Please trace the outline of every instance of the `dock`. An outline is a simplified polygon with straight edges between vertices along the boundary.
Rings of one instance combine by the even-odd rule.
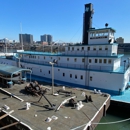
[[[62,93],[60,93],[56,96],[52,95],[52,93],[51,86],[47,85],[48,86],[43,87],[43,89],[48,88],[47,93],[45,95],[47,99],[47,100],[44,97],[40,96],[35,96],[25,91],[25,86],[28,84],[26,83],[22,84],[14,84],[12,87],[8,88],[0,88],[0,106],[1,110],[0,117],[2,117],[6,114],[5,118],[1,119],[0,123],[2,127],[0,129],[4,128],[5,127],[9,128],[9,130],[44,130],[77,130],[94,130],[96,126],[96,124],[92,124],[99,122],[102,117],[105,116],[107,110],[110,104],[110,95],[108,94],[95,94],[94,91],[86,90],[77,88],[65,87],[65,91],[73,93],[70,95]],[[74,107],[70,106],[69,103],[70,99],[74,99],[75,102],[82,102],[82,108],[78,110]],[[46,108],[51,105],[47,102],[48,99],[50,103],[55,104],[55,109],[51,110]],[[54,88],[54,92],[57,92],[63,88],[63,86],[55,86]],[[91,94],[91,97],[92,101],[90,101],[86,102],[85,97],[85,95],[90,96]],[[28,111],[26,108],[27,102],[31,105]],[[4,106],[7,106],[11,109],[8,109]]]

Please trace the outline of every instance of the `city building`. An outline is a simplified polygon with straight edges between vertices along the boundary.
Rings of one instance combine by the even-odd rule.
[[[124,43],[124,38],[120,37],[116,39],[117,43],[120,43],[118,44],[123,43]]]
[[[51,35],[43,34],[45,35],[41,35],[41,42],[48,42],[48,44],[51,44],[53,40],[51,39],[53,39],[52,36],[53,35]]]
[[[19,34],[19,40],[21,44],[23,41],[23,44],[29,43],[29,44],[33,43],[33,35],[29,34]]]

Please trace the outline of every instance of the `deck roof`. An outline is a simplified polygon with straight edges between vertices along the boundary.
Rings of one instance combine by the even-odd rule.
[[[5,75],[10,75],[15,74],[22,71],[26,71],[31,72],[31,70],[30,69],[26,69],[17,67],[4,64],[0,64],[0,74]]]

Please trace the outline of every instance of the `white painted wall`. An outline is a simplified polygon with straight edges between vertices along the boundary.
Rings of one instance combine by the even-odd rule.
[[[110,73],[95,72],[90,72],[89,76],[92,76],[92,81],[89,81],[89,86],[93,86],[98,87],[104,89],[119,91],[120,88],[123,88],[124,84],[123,85],[124,79],[124,74]]]
[[[90,39],[89,37],[88,42],[88,44],[106,44],[104,43],[108,44],[109,37],[108,39],[108,37],[106,38],[94,39]]]
[[[0,59],[0,64],[4,64],[8,65],[17,66],[16,61],[7,59],[1,58]]]
[[[121,59],[119,58],[117,59],[115,59],[114,62],[113,66],[113,70],[115,70],[120,67]]]
[[[112,53],[114,53],[116,56],[117,54],[118,46],[116,45],[111,46],[112,48],[111,47]]]

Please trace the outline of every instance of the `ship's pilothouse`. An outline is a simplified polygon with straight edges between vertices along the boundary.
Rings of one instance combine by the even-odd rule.
[[[115,40],[114,36],[115,30],[112,28],[105,28],[97,29],[93,28],[88,30],[89,33],[88,44],[111,44],[115,42]]]
[[[115,30],[111,28],[107,28],[97,29],[91,28],[93,29],[88,30],[88,43],[87,45],[73,46],[66,47],[65,52],[66,56],[67,54],[70,55],[80,55],[97,56],[113,56],[117,55],[117,48],[118,50],[117,45],[119,45],[115,43],[115,39],[114,34]]]

